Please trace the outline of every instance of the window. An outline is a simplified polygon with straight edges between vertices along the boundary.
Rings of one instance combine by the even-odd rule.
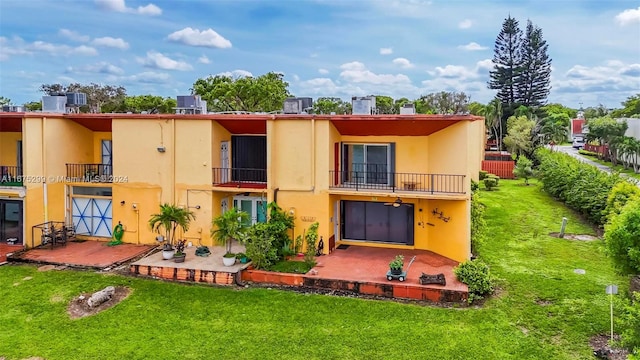
[[[394,143],[389,144],[343,144],[342,154],[343,156],[342,161],[343,182],[366,184],[376,184],[391,185],[393,181],[394,165]]]

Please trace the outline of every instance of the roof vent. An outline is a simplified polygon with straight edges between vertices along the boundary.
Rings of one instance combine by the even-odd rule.
[[[309,109],[313,108],[313,99],[310,97],[295,97],[291,98],[287,98],[284,102],[283,109],[283,114],[307,114]]]
[[[375,96],[369,96],[365,97],[352,97],[352,115],[371,115],[376,113],[376,100]]]

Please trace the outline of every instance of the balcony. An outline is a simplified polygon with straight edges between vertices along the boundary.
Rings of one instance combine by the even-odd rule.
[[[407,173],[401,173],[381,171],[342,171],[330,170],[330,189],[346,189],[358,191],[367,191],[376,190],[388,192],[395,192],[399,191],[410,192],[416,192],[432,194],[466,194],[466,188],[465,175],[433,174]]]
[[[66,164],[66,180],[69,182],[82,182],[105,183],[113,183],[113,178],[112,165],[102,164]]]
[[[22,168],[17,166],[6,166],[0,165],[0,186],[23,186],[23,177]]]
[[[248,168],[212,168],[213,176],[213,185],[221,187],[249,188],[262,189],[266,189],[267,181],[266,169]]]

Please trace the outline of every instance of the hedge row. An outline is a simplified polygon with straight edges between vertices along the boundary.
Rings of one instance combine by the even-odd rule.
[[[543,185],[543,189],[551,195],[559,199],[588,218],[592,222],[597,225],[603,225],[607,222],[606,211],[607,199],[612,188],[618,183],[626,180],[618,174],[612,174],[604,172],[591,165],[582,162],[564,153],[554,152],[544,148],[539,148],[535,154],[539,162],[539,178]]]

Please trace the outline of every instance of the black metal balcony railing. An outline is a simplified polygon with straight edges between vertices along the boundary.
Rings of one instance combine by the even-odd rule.
[[[267,182],[266,169],[244,168],[212,168],[213,174],[213,185],[230,185],[251,184],[253,183],[262,184]]]
[[[466,194],[466,188],[465,175],[431,174],[407,173],[403,173],[372,171],[342,171],[330,170],[330,188],[336,188],[355,189],[356,191],[365,190],[404,191],[421,192],[426,193]]]
[[[22,168],[17,166],[8,166],[0,165],[0,186],[23,186],[23,175]]]
[[[113,178],[112,165],[102,164],[66,164],[67,182],[88,182],[109,183],[113,182]]]

